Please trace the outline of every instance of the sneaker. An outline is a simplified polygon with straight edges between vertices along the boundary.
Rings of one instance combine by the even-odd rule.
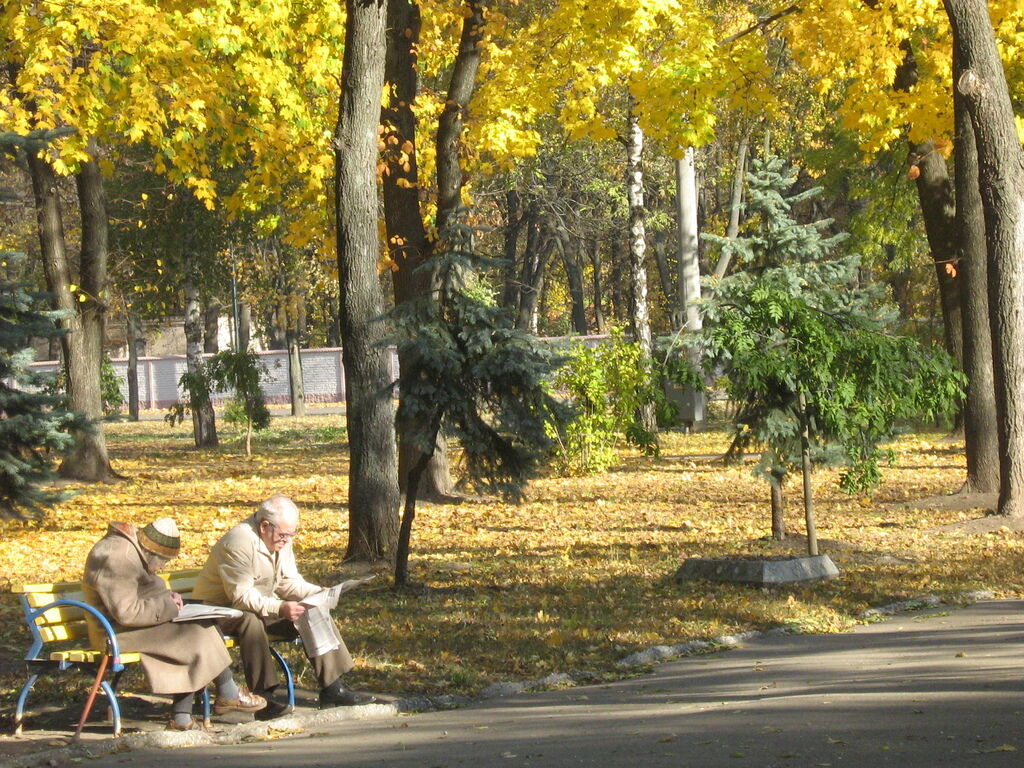
[[[362,694],[349,690],[339,683],[337,683],[329,687],[321,690],[319,698],[319,709],[343,706],[360,706],[376,702],[376,698],[372,695]]]
[[[257,710],[254,715],[255,719],[259,721],[264,721],[271,720],[289,714],[293,711],[293,707],[289,705],[280,703],[269,699],[263,708]]]
[[[231,711],[246,712],[256,712],[266,707],[268,702],[265,698],[257,694],[251,693],[247,688],[241,688],[237,699],[228,699],[218,695],[215,699],[213,707],[214,714],[221,715]]]

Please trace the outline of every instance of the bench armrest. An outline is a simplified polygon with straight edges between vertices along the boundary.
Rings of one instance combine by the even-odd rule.
[[[26,655],[25,660],[35,660],[45,643],[38,630],[37,619],[48,611],[63,606],[76,607],[93,616],[99,623],[106,635],[109,654],[112,658],[112,671],[116,672],[121,671],[124,667],[120,660],[120,653],[115,631],[107,618],[96,608],[82,601],[64,599],[54,601],[44,606],[34,609],[28,608],[27,603],[23,604],[27,624],[33,636],[33,643]]]

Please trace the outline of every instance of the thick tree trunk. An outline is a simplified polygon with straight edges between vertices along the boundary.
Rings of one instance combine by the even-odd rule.
[[[954,86],[964,96],[971,118],[977,146],[979,184],[985,219],[989,274],[989,302],[994,358],[994,376],[1000,445],[1000,488],[998,512],[1003,515],[1024,516],[1024,390],[1020,387],[1024,377],[1024,155],[1016,129],[1013,108],[986,3],[982,0],[943,0],[954,32],[955,51],[961,74]]]
[[[335,132],[335,204],[341,323],[347,404],[346,414],[351,458],[349,480],[349,539],[346,558],[380,560],[393,554],[397,540],[399,492],[389,349],[385,348],[386,329],[381,321],[385,305],[376,270],[380,246],[377,225],[377,145],[385,60],[385,5],[383,0],[346,0],[346,32],[338,123]]]
[[[957,269],[961,287],[960,292],[963,333],[964,371],[967,377],[967,395],[963,409],[967,474],[963,491],[969,493],[991,493],[999,491],[999,446],[993,375],[992,341],[989,321],[988,278],[984,215],[978,182],[977,150],[969,113],[963,95],[954,90],[956,136],[955,151],[956,213],[959,242]],[[962,73],[958,57],[954,57],[954,82]]]
[[[99,167],[94,160],[84,164],[76,179],[82,219],[82,245],[78,280],[72,279],[62,221],[56,176],[50,163],[32,150],[27,153],[33,188],[42,256],[49,291],[53,294],[56,308],[66,313],[58,324],[69,332],[61,338],[61,350],[70,408],[96,421],[93,431],[76,431],[74,448],[61,465],[59,472],[62,476],[83,481],[103,481],[114,475],[109,463],[101,420],[100,372],[105,311],[103,297],[106,285],[107,225],[105,204]],[[71,292],[71,284],[77,284],[84,302]]]
[[[195,273],[190,264],[190,259],[186,253],[186,278],[183,286],[185,302],[184,330],[186,341],[186,364],[188,372],[193,375],[200,371],[203,363],[202,351],[203,321],[198,289],[190,276]],[[218,445],[215,414],[207,392],[207,396],[201,398],[200,406],[191,408],[194,434],[194,443],[197,448],[212,447]]]
[[[139,339],[141,330],[138,316],[129,309],[126,319],[128,356],[127,378],[129,397],[129,420],[134,421],[139,421],[139,392],[138,373]]]
[[[291,415],[299,417],[306,416],[306,404],[299,337],[299,333],[290,330],[288,341],[288,369]]]
[[[645,261],[646,243],[642,156],[644,136],[636,114],[631,110],[628,116],[626,181],[629,210],[629,247],[630,281],[632,298],[631,326],[634,339],[640,346],[644,357],[648,360],[652,359],[653,343],[648,309],[646,265]],[[652,433],[658,431],[653,404],[644,404],[638,415],[643,428]]]

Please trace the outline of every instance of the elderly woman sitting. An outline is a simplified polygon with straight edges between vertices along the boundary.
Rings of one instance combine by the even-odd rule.
[[[111,619],[123,650],[140,652],[142,665],[153,693],[172,695],[172,717],[167,727],[171,730],[195,730],[203,727],[192,715],[194,693],[213,681],[218,689],[213,711],[218,715],[230,711],[254,712],[266,706],[266,700],[237,686],[231,675],[230,658],[218,629],[212,621],[172,622],[182,606],[182,596],[171,591],[156,573],[178,554],[180,543],[177,525],[172,518],[161,518],[138,531],[127,523],[111,522],[105,536],[94,545],[87,558],[84,579],[85,599]],[[90,620],[90,639],[94,647],[103,648],[105,637],[96,620]]]

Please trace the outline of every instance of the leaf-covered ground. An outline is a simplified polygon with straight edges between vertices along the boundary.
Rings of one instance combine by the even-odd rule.
[[[427,586],[418,593],[392,593],[387,575],[345,598],[337,613],[347,642],[357,658],[356,686],[388,693],[475,693],[491,681],[538,679],[554,671],[586,670],[602,677],[620,674],[613,662],[641,648],[779,625],[814,632],[841,631],[865,608],[927,593],[944,595],[984,588],[1005,596],[1024,594],[1024,534],[1005,530],[967,537],[937,528],[978,515],[971,511],[917,509],[901,502],[955,492],[963,481],[963,452],[937,435],[915,435],[897,443],[897,464],[884,470],[884,485],[871,496],[849,497],[838,490],[835,473],[819,472],[814,479],[820,549],[838,564],[842,577],[830,582],[768,590],[703,582],[679,585],[670,577],[685,557],[800,551],[800,540],[781,545],[763,540],[770,527],[767,485],[751,476],[750,466],[724,466],[718,458],[727,443],[724,432],[665,435],[662,457],[651,459],[625,452],[614,471],[587,478],[542,477],[530,485],[527,503],[516,506],[477,499],[454,505],[421,505],[413,532],[412,579]],[[143,524],[162,515],[174,516],[182,531],[183,551],[174,568],[200,566],[212,543],[271,493],[282,492],[294,497],[304,511],[296,555],[307,577],[327,584],[357,567],[341,563],[347,537],[347,452],[342,415],[321,415],[302,419],[280,418],[257,443],[255,457],[246,459],[233,442],[213,451],[193,451],[189,431],[159,422],[109,424],[107,436],[116,468],[131,479],[122,483],[85,488],[39,523],[0,522],[1,589],[13,583],[78,579],[88,550],[111,519]],[[15,598],[6,592],[0,605],[4,628],[0,638],[0,683],[4,690],[2,713],[10,713],[23,673],[17,661],[29,645]],[[787,490],[789,530],[803,532],[799,482]],[[56,684],[42,684],[39,696],[56,695]]]

